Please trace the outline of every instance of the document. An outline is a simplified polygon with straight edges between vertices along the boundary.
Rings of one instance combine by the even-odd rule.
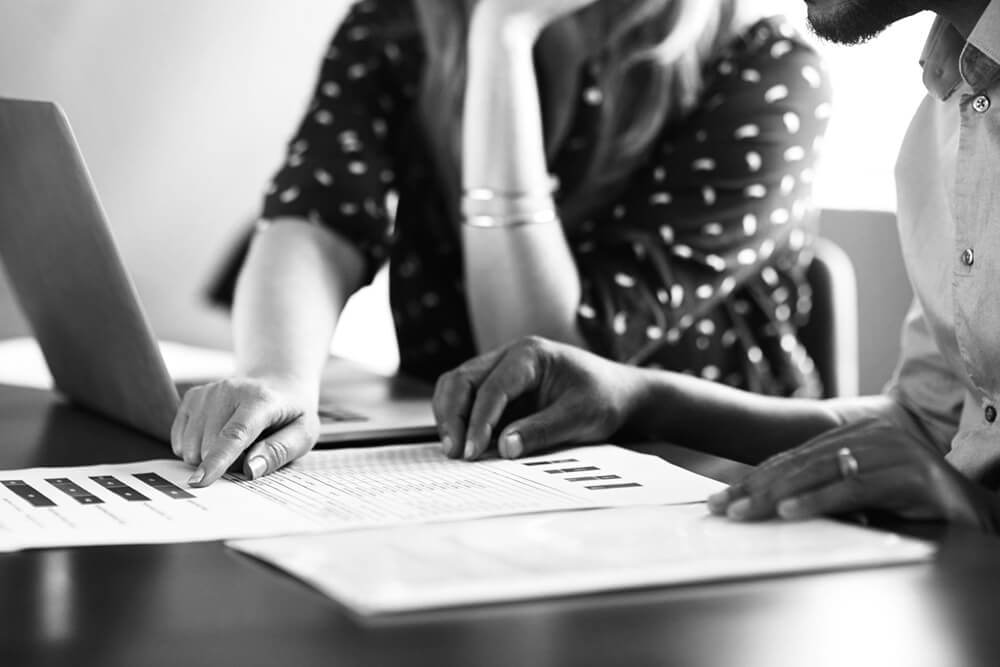
[[[233,548],[288,572],[363,615],[380,614],[623,589],[921,561],[934,555],[933,544],[821,519],[799,522],[737,523],[709,515],[704,504],[634,507],[502,517],[479,521],[376,529],[342,533],[228,542]]]
[[[438,443],[386,447],[314,451],[277,473],[252,482],[230,474],[206,489],[192,489],[185,484],[192,468],[177,460],[157,460],[127,464],[0,471],[0,551],[42,547],[134,543],[160,543],[293,534],[586,508],[700,502],[723,485],[656,458],[610,445],[564,449],[540,456],[511,461],[495,459],[473,462],[447,459]]]

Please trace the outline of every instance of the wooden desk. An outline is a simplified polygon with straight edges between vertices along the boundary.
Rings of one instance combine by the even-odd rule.
[[[334,602],[291,579],[215,543],[66,549],[0,554],[0,665],[142,666],[147,665],[434,665],[655,665],[769,667],[816,665],[900,665],[905,666],[1000,665],[1000,636],[993,613],[1000,596],[1000,541],[953,529],[941,534],[942,552],[933,564],[650,590],[501,605],[415,615],[370,623],[358,620]],[[162,445],[64,405],[47,392],[0,387],[0,468],[141,460],[170,454]],[[736,469],[722,461],[663,447],[669,458],[723,475]]]

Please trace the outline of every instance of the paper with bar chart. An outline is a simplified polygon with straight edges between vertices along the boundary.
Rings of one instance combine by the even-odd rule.
[[[0,471],[0,551],[43,547],[138,543],[162,543],[297,534],[563,510],[700,502],[723,485],[656,458],[610,445],[565,449],[545,455],[513,461],[491,459],[472,463],[445,458],[438,443],[312,452],[279,472],[253,482],[229,475],[206,489],[188,488],[185,482],[192,469],[178,460],[154,460],[137,463]]]

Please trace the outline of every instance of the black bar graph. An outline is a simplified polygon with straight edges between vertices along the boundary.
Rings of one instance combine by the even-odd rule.
[[[101,476],[91,476],[90,479],[109,491],[130,502],[137,501],[150,501],[148,497],[111,475],[103,475]]]
[[[68,478],[47,478],[46,481],[60,491],[69,496],[81,504],[87,505],[102,504],[104,501],[81,487],[75,482]]]
[[[156,473],[140,473],[133,476],[161,493],[175,499],[194,499],[194,495],[175,485]]]
[[[23,480],[5,480],[0,483],[9,490],[35,507],[53,507],[57,505],[56,503]]]

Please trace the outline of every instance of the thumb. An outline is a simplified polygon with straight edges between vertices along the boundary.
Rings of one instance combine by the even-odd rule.
[[[257,479],[279,469],[288,463],[300,457],[311,449],[315,440],[301,423],[292,423],[270,434],[265,438],[251,446],[247,451],[244,464],[244,475],[249,479]]]
[[[573,408],[570,401],[558,401],[539,412],[511,423],[503,430],[498,439],[498,451],[503,458],[515,458],[538,451],[560,445],[580,442],[584,436],[584,422]]]

